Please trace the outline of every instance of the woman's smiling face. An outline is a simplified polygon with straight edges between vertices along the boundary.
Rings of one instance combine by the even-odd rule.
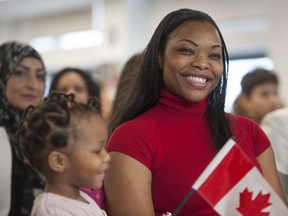
[[[36,59],[37,58],[25,57],[19,64],[11,74],[8,79],[6,85],[5,94],[8,102],[13,108],[21,110],[25,110],[30,104],[35,106],[40,103],[44,93],[45,83],[45,79],[46,73],[42,64],[40,60]]]
[[[216,28],[208,22],[204,21],[189,21],[184,23],[173,31],[169,36],[164,53],[164,56],[159,56],[159,62],[162,69],[164,82],[164,88],[173,94],[186,100],[196,102],[201,101],[207,97],[209,93],[213,91],[217,85],[223,74],[222,43]]]

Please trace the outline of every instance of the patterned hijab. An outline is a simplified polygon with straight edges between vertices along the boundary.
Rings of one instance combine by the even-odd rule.
[[[16,109],[10,106],[6,98],[5,93],[6,84],[11,74],[22,60],[27,57],[32,57],[37,59],[41,61],[42,65],[44,66],[43,62],[40,56],[37,51],[28,45],[15,42],[8,42],[0,45],[0,126],[4,127],[6,130],[14,151],[18,159],[23,159],[20,153],[18,145],[16,143],[16,135],[15,131],[16,131],[20,121],[21,115],[23,111],[16,110]]]
[[[11,207],[9,215],[30,215],[33,202],[36,196],[43,191],[44,183],[44,178],[29,167],[27,159],[23,155],[17,140],[17,134],[16,132],[20,122],[23,110],[18,110],[11,106],[7,100],[5,94],[6,83],[10,76],[23,59],[27,57],[31,57],[40,60],[44,68],[43,62],[37,51],[28,45],[23,44],[16,42],[8,42],[0,45],[0,127],[4,127],[8,135],[12,151],[13,158],[11,200]]]

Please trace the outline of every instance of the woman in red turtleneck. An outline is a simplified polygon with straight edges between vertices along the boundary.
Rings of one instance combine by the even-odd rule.
[[[284,199],[284,195],[276,173],[274,157],[269,141],[261,129],[253,122],[245,118],[224,113],[224,108],[227,79],[227,70],[228,58],[226,46],[221,33],[212,18],[203,12],[187,9],[180,9],[169,14],[161,21],[145,50],[143,61],[139,67],[135,83],[131,83],[133,90],[123,98],[112,116],[109,128],[111,134],[107,148],[111,156],[111,163],[104,183],[107,205],[107,211],[110,216],[121,215],[130,216],[146,216],[161,215],[168,211],[173,213],[194,182],[218,151],[230,137],[234,136],[238,144],[242,147],[278,194]],[[195,192],[178,215],[218,215],[215,211]]]

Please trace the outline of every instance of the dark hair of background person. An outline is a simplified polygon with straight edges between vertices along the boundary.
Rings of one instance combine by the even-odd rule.
[[[253,89],[255,87],[262,84],[267,83],[273,83],[278,86],[279,82],[277,75],[272,71],[267,70],[262,68],[256,68],[254,69],[243,76],[241,83],[242,91],[242,93],[244,93],[249,97],[251,92]]]
[[[54,90],[58,90],[57,87],[59,81],[62,76],[67,73],[73,72],[78,74],[82,77],[86,84],[88,89],[89,96],[98,98],[100,101],[100,89],[99,85],[95,82],[93,80],[89,74],[83,70],[82,70],[78,68],[71,67],[67,67],[56,73],[56,74],[53,78],[51,83],[49,92],[50,92]]]
[[[124,111],[123,109],[115,110],[113,118],[109,126],[109,133],[111,134],[117,126],[134,118],[156,105],[160,95],[160,91],[163,86],[163,76],[160,70],[160,66],[158,61],[159,56],[163,56],[167,41],[169,38],[170,33],[183,23],[189,21],[198,21],[202,22],[206,21],[212,24],[218,32],[222,45],[223,67],[223,75],[217,86],[208,96],[208,104],[206,112],[206,116],[212,136],[212,142],[218,150],[219,150],[232,135],[229,125],[228,119],[226,118],[224,110],[227,84],[228,68],[229,59],[227,49],[222,35],[217,25],[211,17],[205,13],[188,9],[181,9],[172,12],[163,19],[158,26],[144,52],[143,62],[140,66],[139,72],[134,85],[133,91],[130,91],[125,97],[129,97],[129,101],[119,99],[119,103],[126,103],[123,105],[119,105],[119,107],[125,107]]]
[[[133,90],[133,87],[135,83],[134,80],[136,79],[139,69],[139,67],[142,61],[143,57],[143,53],[136,53],[129,58],[124,65],[118,82],[117,88],[112,107],[111,119],[113,119],[117,117],[117,111],[120,110],[125,110],[126,104],[122,101],[124,100],[128,100],[130,99],[126,96],[128,95],[130,90]]]
[[[28,107],[23,117],[18,131],[17,138],[24,154],[27,158],[31,166],[38,171],[43,172],[44,162],[47,153],[47,149],[61,149],[67,147],[69,139],[71,136],[76,140],[78,135],[74,127],[78,123],[71,121],[76,118],[82,118],[85,116],[96,115],[100,115],[100,105],[99,101],[96,97],[92,97],[89,99],[87,104],[77,103],[74,99],[74,95],[72,94],[67,95],[60,92],[53,91],[45,98],[41,104],[35,107],[33,106]]]

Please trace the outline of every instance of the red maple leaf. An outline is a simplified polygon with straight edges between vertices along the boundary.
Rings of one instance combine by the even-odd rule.
[[[245,188],[245,190],[241,193],[240,194],[240,206],[236,209],[244,216],[269,216],[270,213],[268,212],[263,212],[261,211],[270,205],[272,204],[270,202],[269,204],[270,193],[264,195],[261,191],[260,191],[257,196],[253,201],[252,198],[252,192],[249,192],[247,188]]]

